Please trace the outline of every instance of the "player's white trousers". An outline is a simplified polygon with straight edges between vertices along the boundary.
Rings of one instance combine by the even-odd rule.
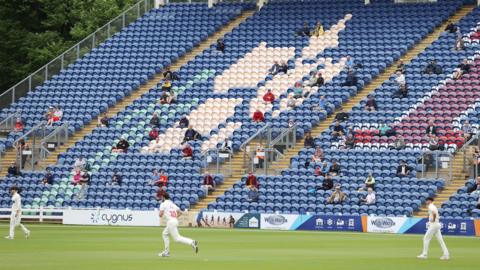
[[[169,251],[170,242],[169,237],[169,235],[171,235],[174,241],[188,245],[192,245],[194,241],[191,239],[181,236],[178,231],[178,220],[174,219],[173,219],[169,221],[168,221],[162,235],[163,235],[163,238],[165,246],[165,251]]]
[[[10,238],[14,238],[15,228],[18,226],[20,226],[23,232],[26,234],[28,233],[28,229],[22,224],[21,223],[21,216],[15,217],[15,216],[13,213],[10,218],[10,227],[9,236]]]
[[[436,222],[437,223],[430,223],[429,227],[424,237],[423,242],[423,251],[422,255],[423,255],[427,256],[430,242],[434,235],[436,237],[442,249],[443,253],[443,255],[448,256],[449,256],[449,252],[443,239],[441,232],[441,227],[440,223]]]

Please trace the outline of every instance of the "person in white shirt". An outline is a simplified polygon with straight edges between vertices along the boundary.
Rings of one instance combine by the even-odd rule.
[[[15,186],[14,186],[10,188],[10,192],[12,196],[12,205],[11,209],[10,226],[9,236],[4,237],[10,240],[14,240],[15,227],[20,226],[25,235],[27,239],[30,237],[30,231],[22,224],[21,223],[21,198],[19,192],[19,188]]]
[[[443,239],[441,232],[441,225],[439,221],[440,219],[437,207],[433,203],[434,199],[431,197],[426,198],[426,203],[428,207],[429,219],[428,224],[428,228],[423,240],[423,252],[416,258],[423,259],[427,259],[430,241],[434,235],[437,239],[441,247],[444,255],[439,258],[442,260],[449,260],[449,252]]]
[[[198,253],[198,242],[194,240],[181,236],[178,231],[178,220],[177,218],[181,216],[183,212],[181,211],[179,207],[172,202],[168,193],[163,194],[163,201],[160,206],[159,213],[160,218],[166,217],[166,226],[162,234],[165,246],[165,250],[161,253],[158,253],[160,257],[170,257],[170,249],[169,251],[170,244],[169,235],[171,235],[174,241],[188,245],[189,245],[194,249],[195,253]]]
[[[372,188],[371,187],[367,189],[367,195],[366,197],[361,199],[361,202],[367,205],[375,204],[376,202],[376,195]]]

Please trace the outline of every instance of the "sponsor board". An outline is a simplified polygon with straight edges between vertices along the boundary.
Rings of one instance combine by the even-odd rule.
[[[245,213],[232,213],[211,211],[205,211],[203,212],[199,212],[196,219],[196,223],[201,222],[201,225],[205,227],[226,228],[234,228],[235,224]]]
[[[242,228],[259,229],[260,227],[260,214],[256,213],[244,213],[235,223],[234,227],[237,228]]]
[[[295,229],[294,225],[297,221],[302,222],[302,216],[301,215],[297,215],[285,214],[286,215],[278,214],[261,214],[261,218],[260,227],[262,229],[267,229],[286,230],[290,230]],[[304,217],[303,221],[304,220],[309,219]]]
[[[158,211],[139,211],[123,210],[101,209],[81,210],[75,209],[63,210],[63,224],[78,225],[98,225],[121,226],[160,226],[160,221]]]
[[[297,230],[308,230],[331,231],[355,231],[362,232],[363,228],[362,217],[358,216],[336,216],[332,215],[324,216],[316,215],[314,216],[310,216],[310,218],[297,227]]]
[[[403,217],[376,217],[370,216],[368,217],[367,218],[367,232],[388,233],[398,233],[400,232],[402,227],[407,220],[409,218]]]
[[[445,219],[440,219],[441,226],[441,230],[442,234],[450,235],[476,236],[476,231],[475,224],[474,220]],[[423,234],[427,231],[428,227],[428,219],[424,218],[419,219],[411,218],[416,222],[412,222],[409,227],[404,229],[401,233],[410,233]]]

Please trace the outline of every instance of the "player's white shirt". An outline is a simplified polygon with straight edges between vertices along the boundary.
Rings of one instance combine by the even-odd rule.
[[[440,218],[439,215],[437,207],[432,203],[430,205],[429,203],[428,210],[429,218],[429,222],[434,223],[438,223]],[[435,220],[433,220],[433,214],[435,214]]]
[[[173,220],[177,220],[177,211],[180,211],[180,208],[176,205],[170,200],[165,200],[160,206],[160,211],[163,211],[164,213],[164,217],[165,217],[167,222]]]
[[[17,211],[21,210],[21,198],[19,194],[17,192],[16,194],[12,196],[12,206],[11,208],[12,214],[16,212]]]

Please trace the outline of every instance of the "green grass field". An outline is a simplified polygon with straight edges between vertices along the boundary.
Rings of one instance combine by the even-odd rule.
[[[261,269],[289,269],[294,270],[317,269],[405,269],[409,270],[420,269],[450,270],[479,269],[478,257],[480,253],[480,242],[478,238],[444,237],[452,255],[451,261],[440,261],[441,251],[435,239],[432,240],[430,256],[428,260],[419,260],[415,258],[420,252],[422,241],[422,235],[398,235],[374,234],[318,232],[300,232],[245,230],[203,229],[180,228],[181,234],[198,240],[200,245],[200,253],[196,256],[190,247],[174,243],[171,247],[171,258],[161,258],[156,255],[164,248],[161,236],[162,228],[102,227],[69,226],[53,225],[28,225],[33,234],[29,240],[24,239],[21,230],[17,229],[16,239],[12,241],[0,238],[0,270],[30,269],[39,270],[52,270],[56,269],[71,270],[77,269],[88,270],[131,270],[168,269],[174,270]],[[8,229],[7,224],[2,223],[0,229],[6,236]]]

